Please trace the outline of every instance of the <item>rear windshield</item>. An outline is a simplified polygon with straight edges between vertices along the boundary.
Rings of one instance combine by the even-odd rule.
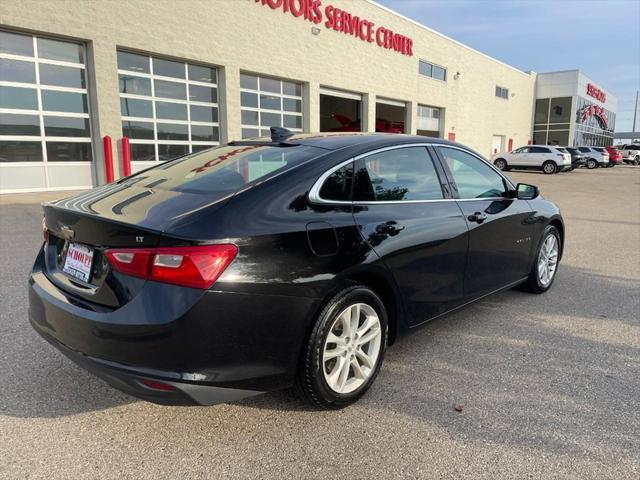
[[[594,147],[593,150],[594,150],[601,153],[606,153],[606,150],[604,148],[598,147]]]
[[[190,193],[215,194],[220,197],[239,191],[248,186],[256,184],[325,153],[324,149],[308,146],[243,146],[226,146],[202,151],[154,167],[139,174],[126,181],[127,185],[135,183],[143,187]]]
[[[558,150],[560,152],[564,153],[568,153],[567,149],[563,148],[556,148],[556,150]]]

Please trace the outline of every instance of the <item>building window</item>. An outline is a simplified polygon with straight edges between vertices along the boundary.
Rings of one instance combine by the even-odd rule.
[[[443,67],[426,61],[420,60],[419,63],[419,74],[425,76],[433,78],[442,81],[446,81],[447,73],[447,69]]]
[[[439,138],[441,137],[442,127],[442,111],[440,108],[421,105],[417,105],[417,134],[420,135]]]
[[[132,161],[163,161],[211,147],[219,144],[219,114],[218,107],[217,68],[123,51],[118,51],[118,72],[123,136],[130,138],[131,156]]]
[[[0,31],[0,152],[0,162],[62,162],[90,162],[92,158],[90,119],[87,93],[87,75],[85,65],[85,49],[83,44],[5,31]]]
[[[498,86],[496,86],[495,89],[495,93],[496,97],[502,98],[506,100],[508,100],[509,96],[509,90],[506,88]]]
[[[270,135],[269,127],[273,126],[286,128],[292,131],[301,132],[303,128],[302,95],[302,84],[274,78],[242,73],[241,78],[241,118],[242,138],[250,138]]]

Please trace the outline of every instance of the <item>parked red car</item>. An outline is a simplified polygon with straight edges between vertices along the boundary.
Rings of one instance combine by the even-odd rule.
[[[609,154],[609,156],[610,166],[619,165],[623,164],[623,157],[620,151],[617,149],[611,146],[607,146],[606,149]]]

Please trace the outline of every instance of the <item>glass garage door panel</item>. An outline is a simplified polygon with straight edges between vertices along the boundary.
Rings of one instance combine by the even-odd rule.
[[[129,138],[134,171],[144,167],[141,162],[164,161],[214,146],[219,144],[219,131],[217,69],[213,67],[120,50],[117,52],[122,125],[122,135]]]
[[[302,84],[285,80],[246,73],[242,73],[240,78],[241,96],[241,112],[242,138],[250,138],[270,135],[270,127],[274,126],[287,128],[293,131],[301,132],[303,127],[302,94]]]
[[[0,175],[3,179],[0,191],[38,190],[62,188],[85,188],[92,186],[91,173],[93,156],[91,138],[90,114],[88,97],[85,46],[81,43],[37,36],[10,31],[0,31]],[[64,175],[54,174],[52,168],[65,164],[68,168]]]

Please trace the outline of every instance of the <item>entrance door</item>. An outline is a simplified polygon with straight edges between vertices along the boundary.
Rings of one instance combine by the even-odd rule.
[[[467,228],[465,220],[455,201],[444,198],[442,186],[447,182],[438,173],[425,146],[407,146],[369,155],[356,161],[354,193],[354,219],[363,236],[391,272],[401,292],[411,325],[419,324],[460,304],[463,298],[463,281],[467,252]]]
[[[492,148],[491,155],[498,154],[496,153],[501,153],[503,150],[504,140],[504,136],[493,135],[492,140]]]
[[[530,214],[529,204],[525,201],[505,196],[508,185],[501,175],[490,166],[487,162],[464,151],[447,147],[437,147],[444,158],[444,162],[455,182],[459,199],[458,204],[463,213],[469,227],[469,245],[468,262],[465,274],[465,300],[471,300],[482,296],[519,280],[528,274],[535,223],[527,221]]]

